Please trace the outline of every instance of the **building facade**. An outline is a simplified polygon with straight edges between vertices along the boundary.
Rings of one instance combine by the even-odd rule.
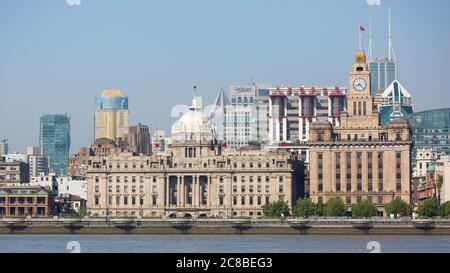
[[[42,173],[44,174],[48,174],[49,172],[49,161],[48,157],[42,156],[40,148],[29,146],[31,147],[27,147],[27,154],[30,173],[30,177],[37,176]]]
[[[4,156],[8,154],[9,152],[8,140],[6,139],[0,139],[0,156]]]
[[[268,127],[269,121],[268,117],[269,97],[269,84],[257,84],[253,83],[248,85],[239,85],[231,86],[229,90],[231,101],[225,108],[224,119],[224,141],[228,148],[237,149],[247,146],[252,143],[257,142],[263,144],[268,143]]]
[[[50,171],[54,172],[58,175],[62,175],[66,174],[69,160],[70,141],[70,118],[67,114],[59,115],[47,115],[40,115],[40,136],[39,140],[42,156],[47,157],[49,161],[49,167]]]
[[[26,162],[18,161],[7,160],[6,161],[4,157],[0,157],[0,186],[11,184],[24,184],[29,183],[29,166]]]
[[[332,197],[340,197],[350,209],[352,205],[366,199],[375,203],[381,215],[385,211],[385,206],[395,198],[400,197],[410,204],[410,155],[411,145],[410,130],[406,120],[400,118],[392,121],[386,126],[380,125],[378,112],[373,105],[373,98],[370,91],[371,79],[364,52],[358,51],[349,77],[351,86],[347,100],[347,111],[342,112],[340,125],[334,126],[329,122],[316,122],[311,125],[310,132],[310,196],[315,203],[324,203]]]
[[[0,217],[47,217],[53,214],[53,197],[51,193],[38,186],[8,186],[4,187],[0,187]]]
[[[273,201],[286,200],[290,207],[301,194],[301,179],[300,162],[287,153],[277,152],[273,153],[261,151],[241,152],[222,152],[215,143],[213,126],[209,124],[195,98],[189,110],[172,126],[172,142],[167,153],[159,153],[152,156],[136,156],[130,153],[125,153],[115,156],[91,158],[88,173],[88,212],[93,217],[122,217],[126,216],[161,217],[256,217],[262,215],[262,206]]]
[[[384,57],[377,57],[372,59],[369,63],[369,67],[371,80],[371,95],[374,96],[380,91],[384,91],[390,85],[391,85],[396,78],[397,72],[396,73],[397,68],[395,60]]]
[[[413,106],[412,97],[410,93],[395,79],[382,93],[378,92],[375,98],[375,103],[377,107],[380,114],[380,123],[383,125],[389,124],[390,120],[395,119],[401,117],[407,117],[413,114],[414,110]]]
[[[272,144],[281,144],[289,142],[293,143],[309,140],[309,131],[311,123],[317,121],[328,121],[336,126],[340,124],[340,118],[341,112],[346,108],[346,97],[347,89],[339,87],[308,87],[303,86],[299,87],[285,87],[269,88],[270,95],[269,112],[269,139]]]
[[[422,148],[435,149],[438,155],[450,155],[450,107],[445,109],[440,109],[418,112],[411,115],[407,118],[411,128],[413,142],[415,148]],[[416,153],[414,152],[412,156],[413,166],[416,166]]]
[[[104,90],[101,95],[96,97],[95,104],[96,105],[95,116],[94,140],[105,138],[115,141],[118,139],[123,139],[128,132],[128,117],[129,113],[128,108],[128,97],[123,96],[121,90]]]
[[[126,136],[126,144],[128,149],[133,152],[139,154],[147,155],[151,155],[152,149],[150,131],[149,126],[138,124],[140,125],[130,126],[129,130]]]

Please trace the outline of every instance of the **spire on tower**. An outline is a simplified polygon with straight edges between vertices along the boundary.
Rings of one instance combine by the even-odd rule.
[[[388,12],[388,30],[389,36],[388,47],[389,57],[388,55],[389,60],[394,62],[395,64],[395,78],[398,79],[398,63],[397,59],[393,45],[392,40],[391,21],[391,9],[389,5]]]
[[[396,62],[397,59],[395,53],[392,41],[391,23],[391,10],[389,6],[388,11],[388,31],[389,39],[388,43],[389,60],[392,60]]]
[[[372,6],[370,6],[370,14],[369,31],[370,32],[369,39],[368,57],[369,62],[372,62],[373,60],[373,41],[372,24],[373,15],[372,10]]]

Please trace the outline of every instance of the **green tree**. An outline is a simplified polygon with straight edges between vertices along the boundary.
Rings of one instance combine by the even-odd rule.
[[[436,198],[431,198],[433,199],[429,199],[421,203],[419,206],[418,212],[420,217],[425,218],[430,218],[434,217],[438,215],[439,211],[438,200],[437,202]]]
[[[388,215],[392,214],[396,215],[398,214],[406,216],[410,216],[412,212],[411,206],[401,199],[401,197],[396,197],[394,200],[389,203],[386,207],[386,212]]]
[[[268,217],[280,217],[282,214],[286,216],[289,214],[289,207],[287,202],[279,200],[280,201],[273,202],[269,204],[267,204],[262,207],[264,215]]]
[[[299,199],[298,199],[294,208],[293,211],[294,216],[300,217],[304,217],[306,218],[310,216],[315,214],[315,209],[314,205],[309,197],[305,197],[307,198]]]
[[[440,206],[440,215],[443,217],[449,217],[450,215],[450,201],[449,201],[445,203]]]
[[[324,207],[324,214],[327,216],[345,216],[346,212],[346,207],[344,203],[340,197],[335,197],[330,199],[326,202],[326,203]]]
[[[437,175],[435,183],[437,195],[438,206],[439,205],[440,207],[441,203],[441,191],[443,184],[443,176],[441,175]]]
[[[368,200],[363,200],[362,202],[355,204],[352,208],[352,216],[355,218],[365,218],[369,217],[376,216],[377,212],[376,206],[371,202]]]
[[[87,215],[87,211],[86,207],[81,207],[78,212],[78,214],[77,212],[79,218],[82,218]]]
[[[319,204],[315,204],[314,209],[315,209],[315,213],[313,213],[317,216],[324,216],[324,213],[325,207],[323,203],[317,203]]]

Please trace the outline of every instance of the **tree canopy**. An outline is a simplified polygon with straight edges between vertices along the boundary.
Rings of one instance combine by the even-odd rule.
[[[276,201],[269,204],[267,204],[262,207],[264,215],[268,217],[280,217],[282,214],[286,216],[289,214],[289,207],[287,202],[279,200],[280,201]]]
[[[305,197],[307,198],[299,199],[298,199],[294,208],[293,211],[294,216],[301,217],[305,217],[305,218],[310,216],[315,215],[316,211],[315,210],[315,206],[312,201],[309,197]]]
[[[345,216],[346,212],[346,207],[344,203],[340,197],[332,197],[334,198],[330,198],[326,203],[324,207],[324,214],[327,216]]]
[[[363,201],[352,206],[352,216],[356,218],[365,218],[369,217],[376,216],[377,212],[376,206],[371,202],[368,200],[363,200]]]
[[[438,202],[436,198],[432,198],[425,201],[420,204],[419,203],[419,207],[418,212],[420,217],[425,218],[432,218],[438,215],[439,211],[439,207]]]
[[[388,215],[392,214],[397,215],[399,214],[405,216],[410,216],[412,212],[411,206],[407,203],[400,198],[402,197],[397,197],[389,203],[386,207],[386,212]]]

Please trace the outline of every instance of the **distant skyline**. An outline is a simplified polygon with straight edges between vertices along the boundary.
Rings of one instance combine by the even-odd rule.
[[[175,119],[169,115],[173,106],[180,104],[190,105],[193,93],[192,88],[195,84],[205,106],[212,103],[221,88],[227,90],[230,85],[247,84],[251,81],[279,85],[333,85],[348,86],[348,77],[354,53],[358,48],[358,25],[365,25],[367,30],[363,35],[363,49],[367,51],[369,36],[369,6],[366,0],[317,0],[311,1],[289,0],[248,0],[244,1],[170,0],[161,1],[81,0],[81,6],[71,6],[64,0],[6,0],[0,2],[0,98],[0,138],[8,138],[10,150],[24,153],[27,146],[39,146],[39,115],[44,114],[68,114],[71,118],[71,154],[93,142],[95,98],[105,89],[120,89],[129,99],[130,125],[141,123],[151,125],[152,130],[165,129],[168,134]],[[441,0],[424,1],[414,0],[383,0],[379,6],[373,6],[374,56],[388,56],[387,29],[387,7],[391,5],[393,41],[399,64],[399,80],[412,95],[416,111],[450,107],[449,75],[450,21],[450,2]]]

